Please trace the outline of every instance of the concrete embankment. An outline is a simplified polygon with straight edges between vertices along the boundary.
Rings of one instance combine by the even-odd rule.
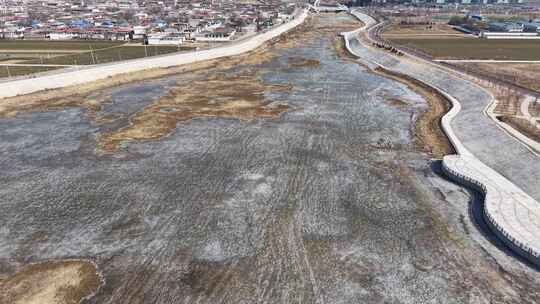
[[[370,67],[381,67],[387,70],[407,75],[435,89],[452,102],[453,107],[441,120],[442,127],[458,154],[445,156],[443,160],[443,170],[453,179],[463,184],[478,190],[484,195],[484,206],[483,215],[492,231],[515,252],[540,267],[540,205],[534,196],[538,187],[538,158],[520,143],[498,128],[485,114],[485,109],[491,102],[491,96],[480,88],[444,70],[419,61],[395,57],[383,51],[369,48],[357,37],[358,31],[343,33],[347,49]],[[352,13],[367,26],[359,30],[368,29],[377,23],[372,17],[356,11]],[[495,170],[489,166],[498,157],[501,150],[506,154],[504,163]],[[497,145],[496,149],[490,150],[485,148]],[[514,183],[519,182],[525,189],[521,188]],[[507,158],[510,154],[515,158]],[[487,160],[488,164],[483,163]]]
[[[32,93],[44,90],[66,87],[103,79],[121,74],[134,72],[157,68],[164,68],[219,58],[237,55],[251,51],[259,47],[268,41],[290,30],[303,23],[308,15],[308,10],[303,10],[290,21],[274,28],[266,32],[255,36],[239,43],[212,49],[187,53],[132,60],[111,64],[96,65],[88,68],[71,70],[64,72],[1,83],[0,84],[0,98],[3,98]]]

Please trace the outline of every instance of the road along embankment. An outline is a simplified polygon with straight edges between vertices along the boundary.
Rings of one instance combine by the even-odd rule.
[[[72,70],[64,72],[7,82],[0,83],[0,98],[10,97],[37,92],[43,90],[61,88],[103,79],[117,75],[158,68],[165,68],[208,60],[238,55],[254,50],[274,38],[285,33],[303,23],[308,15],[308,10],[302,10],[295,18],[288,22],[278,26],[268,31],[243,41],[233,44],[217,48],[194,52],[132,60],[111,64],[98,65],[82,69]]]
[[[452,108],[441,120],[441,126],[458,154],[444,156],[443,161],[443,170],[451,178],[465,185],[479,190],[484,196],[483,215],[491,230],[515,252],[540,267],[540,204],[537,199],[540,195],[539,179],[540,165],[538,155],[532,152],[520,142],[510,136],[502,130],[485,114],[485,110],[492,102],[492,96],[479,87],[455,75],[410,56],[398,57],[378,49],[368,47],[358,36],[360,31],[367,30],[369,40],[369,29],[378,23],[373,18],[358,11],[351,12],[367,26],[359,30],[342,34],[344,38],[347,50],[360,59],[371,68],[381,67],[386,70],[412,77],[436,90],[452,103]]]

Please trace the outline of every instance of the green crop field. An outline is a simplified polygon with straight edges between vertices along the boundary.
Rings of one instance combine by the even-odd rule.
[[[78,53],[62,56],[42,59],[36,59],[24,62],[31,64],[54,64],[77,65],[85,65],[98,64],[124,60],[160,55],[175,52],[183,49],[172,46],[147,46],[145,51],[145,46],[121,46],[119,47],[115,47],[89,52]]]
[[[126,42],[112,41],[71,41],[29,40],[0,40],[0,50],[27,51],[42,50],[51,50],[49,51],[61,50],[84,51],[92,49],[101,49],[121,45]]]
[[[425,39],[419,38],[409,38],[405,39],[395,38],[390,41],[400,45],[420,50],[432,56],[437,59],[484,59],[507,60],[540,60],[540,40],[509,40],[499,39],[493,40],[474,38],[429,38]]]

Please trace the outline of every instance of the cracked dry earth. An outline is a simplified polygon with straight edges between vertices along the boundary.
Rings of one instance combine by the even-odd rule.
[[[31,303],[36,296],[49,295],[41,303],[93,303],[538,303],[539,274],[492,245],[478,230],[469,215],[469,193],[437,176],[431,168],[430,156],[415,145],[414,121],[426,107],[425,100],[402,84],[371,73],[342,55],[337,33],[358,26],[350,16],[329,14],[316,17],[300,33],[268,47],[260,60],[248,60],[223,68],[212,68],[100,90],[85,97],[86,103],[57,101],[56,106],[18,110],[0,118],[0,303]]]

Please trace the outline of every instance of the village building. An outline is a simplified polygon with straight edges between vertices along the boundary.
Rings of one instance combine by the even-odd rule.
[[[207,42],[226,42],[231,40],[234,36],[236,32],[234,29],[221,27],[222,28],[217,28],[211,31],[205,31],[198,33],[194,36],[196,41]]]
[[[150,34],[146,37],[145,42],[146,44],[151,45],[176,45],[176,46],[180,45],[184,42],[185,38],[186,37],[182,34],[178,33],[174,34],[166,33],[153,33],[155,34]]]

